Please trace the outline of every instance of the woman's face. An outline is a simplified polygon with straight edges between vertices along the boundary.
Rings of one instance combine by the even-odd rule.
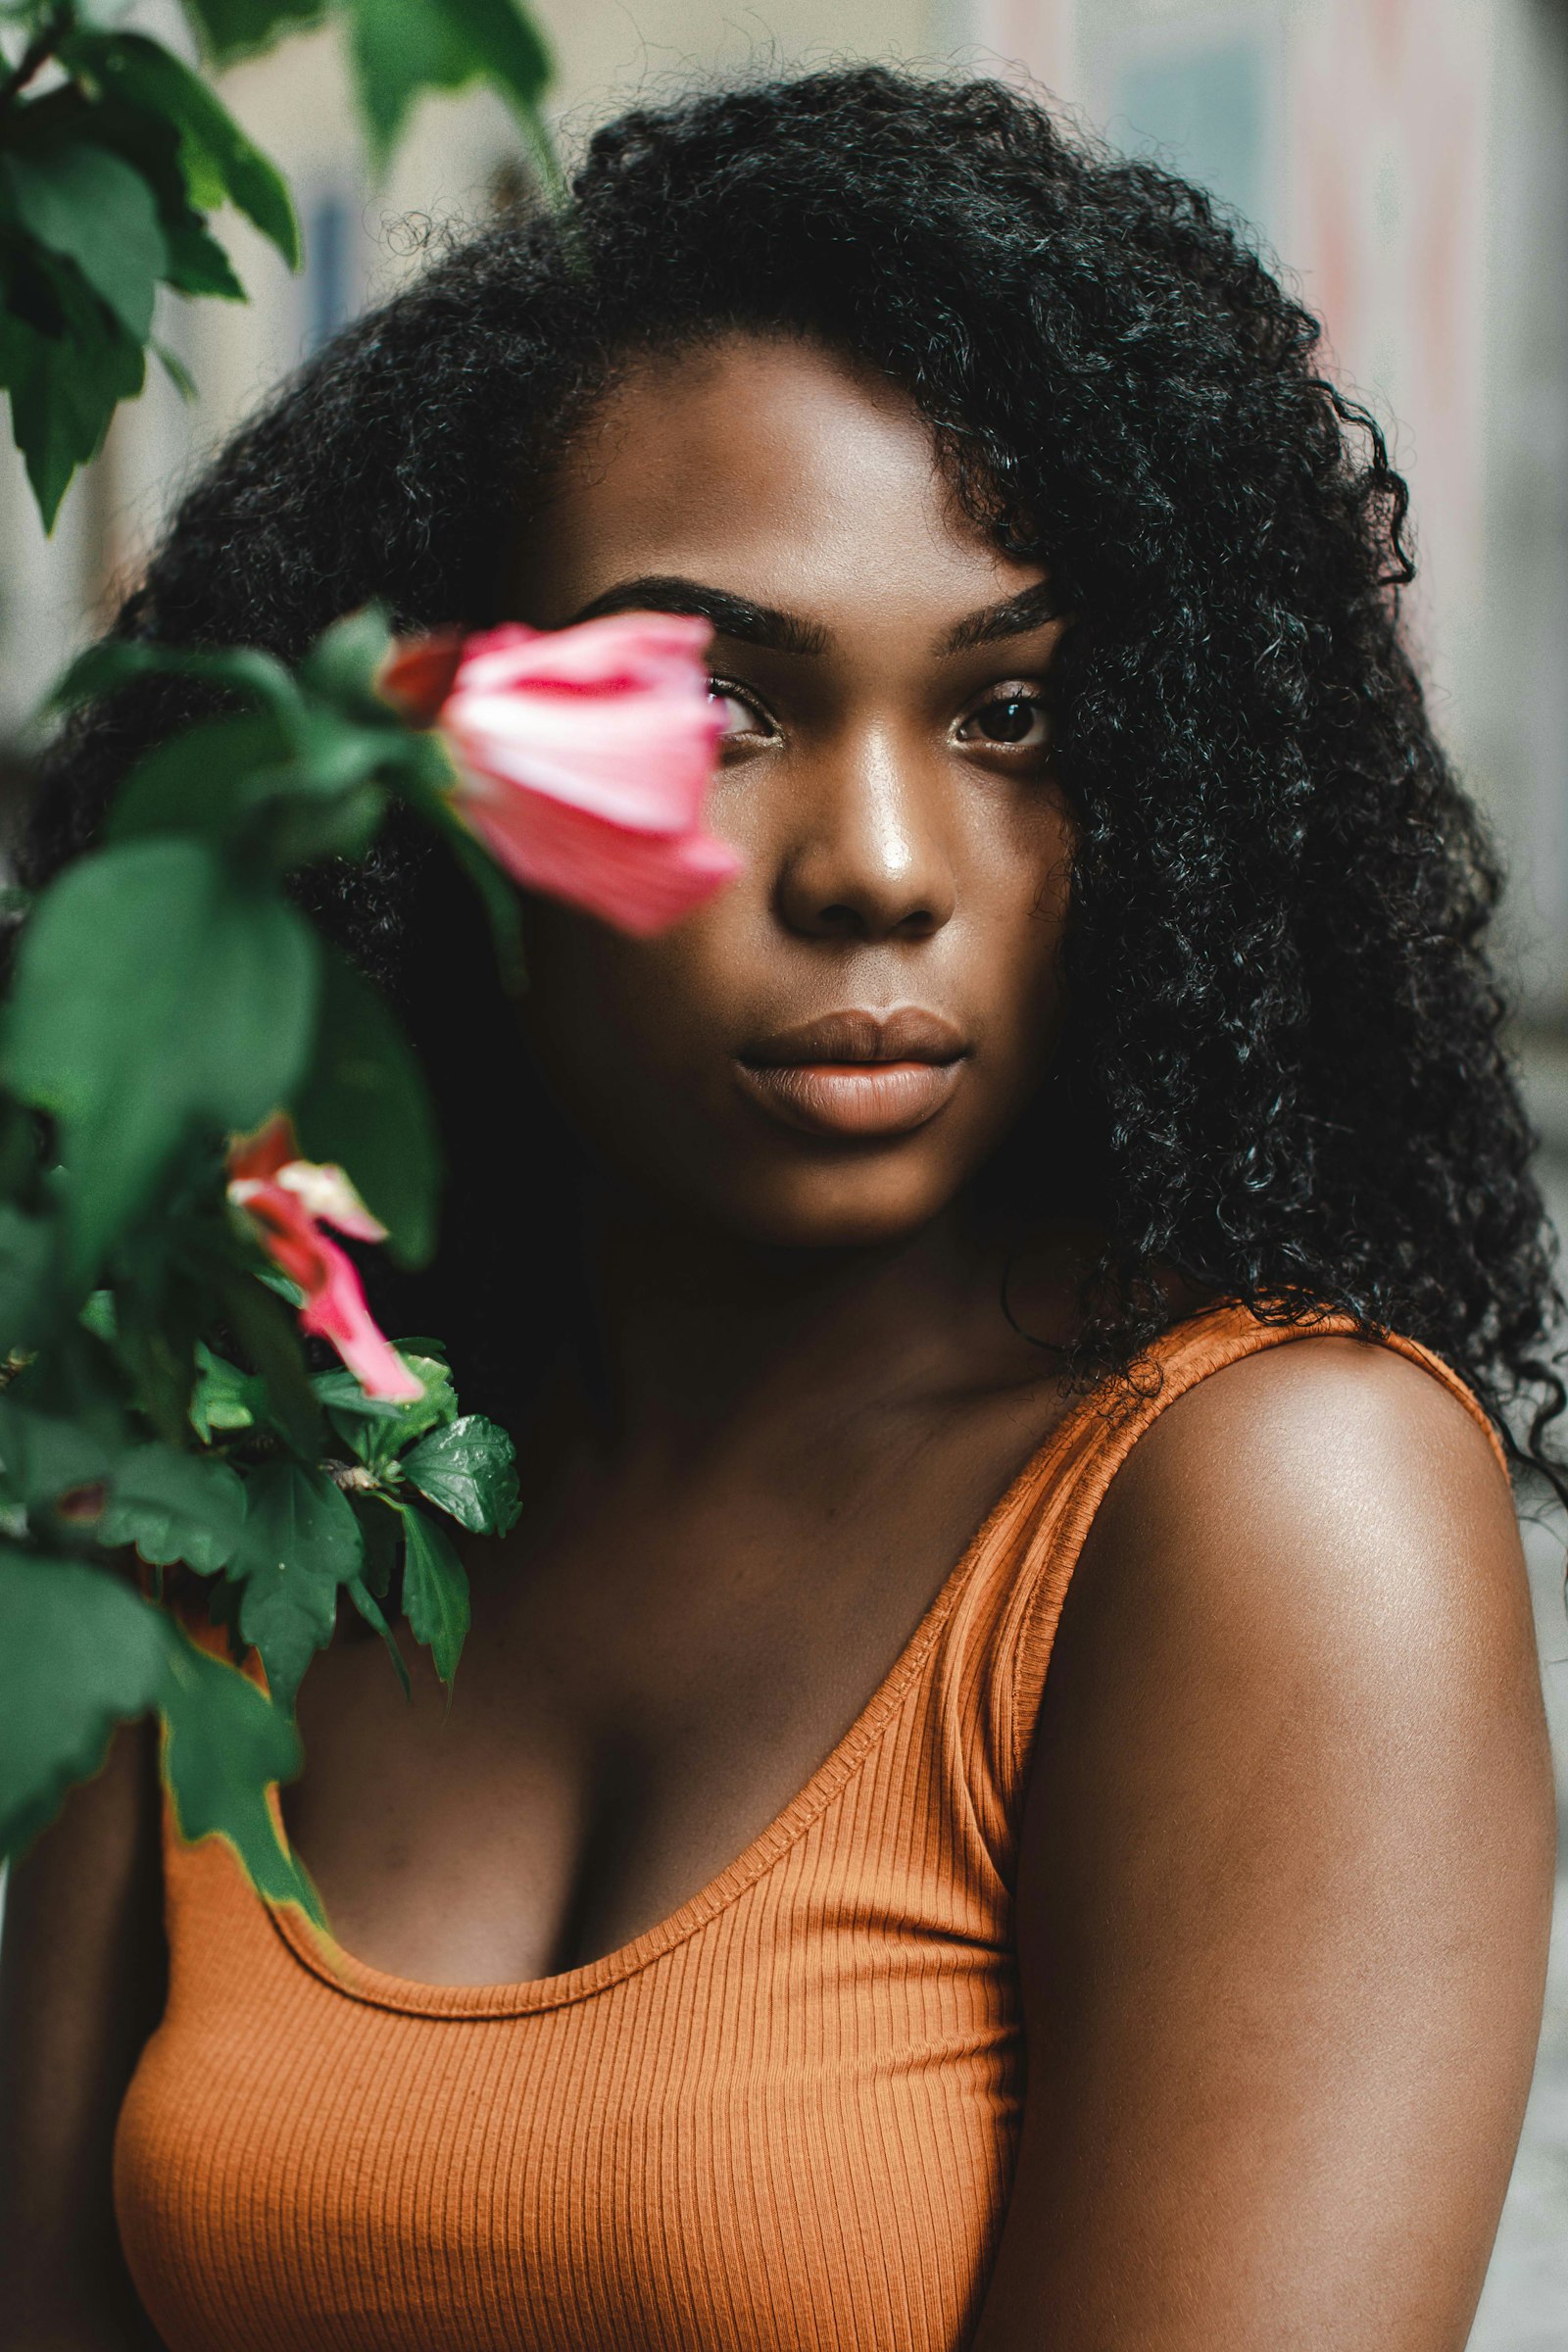
[[[902,392],[805,342],[738,335],[695,353],[637,365],[594,411],[516,557],[511,611],[546,628],[610,611],[656,607],[704,613],[716,623],[710,664],[727,728],[707,822],[747,860],[741,877],[663,936],[634,941],[548,901],[529,905],[526,1031],[552,1088],[580,1129],[620,1173],[677,1214],[770,1244],[825,1246],[894,1241],[942,1211],[995,1148],[1036,1085],[1057,1033],[1073,824],[1052,771],[1041,689],[1065,621],[1053,617],[1041,568],[1003,557],[962,518],[936,467],[929,429]]]

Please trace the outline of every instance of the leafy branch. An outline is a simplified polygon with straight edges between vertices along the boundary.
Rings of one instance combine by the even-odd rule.
[[[392,650],[375,612],[339,621],[292,672],[258,651],[194,652],[112,641],[87,654],[62,685],[62,701],[113,692],[158,669],[195,675],[224,691],[228,710],[149,752],[119,790],[101,845],[49,885],[24,924],[0,1027],[0,1852],[26,1842],[72,1781],[96,1768],[115,1724],[155,1708],[165,1725],[165,1779],[185,1835],[227,1835],[258,1886],[315,1899],[277,1836],[266,1785],[298,1769],[292,1708],[309,1660],[331,1639],[343,1595],[382,1637],[403,1676],[393,1621],[400,1614],[450,1690],[468,1621],[467,1580],[448,1527],[503,1536],[518,1509],[511,1442],[493,1423],[462,1411],[438,1342],[388,1343],[371,1318],[346,1240],[380,1245],[416,1266],[432,1251],[441,1152],[420,1070],[377,994],[303,918],[287,888],[299,866],[364,857],[395,804],[435,830],[473,883],[505,975],[520,970],[514,880],[633,933],[662,930],[726,884],[741,859],[701,826],[722,724],[708,690],[708,622],[671,613],[614,614],[543,634],[516,623]],[[207,1589],[204,1640],[163,1606],[169,1569]],[[310,1359],[306,1337],[331,1345],[337,1369]],[[139,1558],[143,1592],[124,1582],[125,1548]]]
[[[94,1770],[115,1723],[154,1708],[165,1722],[169,1790],[185,1834],[223,1833],[261,1888],[315,1904],[263,1801],[265,1785],[298,1769],[292,1707],[309,1659],[332,1638],[341,1594],[379,1632],[407,1687],[393,1627],[400,1614],[450,1689],[468,1622],[467,1580],[448,1526],[499,1536],[516,1516],[511,1441],[483,1417],[464,1414],[438,1344],[418,1341],[365,1360],[393,1370],[381,1383],[311,1366],[300,1326],[324,1332],[352,1358],[368,1323],[351,1265],[321,1228],[332,1217],[416,1265],[432,1251],[441,1153],[421,1073],[377,995],[297,912],[285,885],[301,863],[365,854],[396,799],[471,850],[454,807],[452,765],[437,734],[410,725],[377,690],[389,654],[384,624],[367,612],[333,628],[295,673],[252,651],[188,655],[120,643],[94,649],[64,681],[60,700],[101,695],[156,668],[189,669],[223,688],[233,709],[152,751],[122,787],[101,845],[45,891],[24,926],[0,1034],[0,1348],[11,1372],[0,1394],[0,1852],[25,1845],[72,1781]],[[201,1587],[229,1660],[191,1636]],[[321,1279],[320,1318],[289,1267]],[[168,1572],[183,1578],[181,1610],[162,1608]],[[485,903],[506,931],[512,902],[490,890]],[[255,1652],[268,1691],[233,1668]],[[270,1156],[245,1137],[274,1135]]]
[[[168,1795],[185,1838],[225,1837],[264,1895],[319,1909],[277,1826],[270,1790],[300,1769],[296,1694],[346,1600],[381,1637],[407,1690],[399,1619],[451,1691],[468,1623],[468,1586],[454,1532],[502,1537],[518,1512],[513,1446],[502,1429],[463,1410],[438,1341],[389,1342],[372,1321],[349,1243],[424,1265],[435,1246],[442,1152],[421,1070],[380,997],[301,913],[290,886],[302,867],[365,858],[395,806],[432,829],[473,886],[505,987],[522,985],[515,883],[548,891],[631,933],[662,929],[726,882],[739,856],[700,828],[721,726],[707,690],[708,623],[673,614],[617,614],[544,636],[515,624],[392,650],[379,614],[340,620],[293,669],[257,649],[184,650],[113,639],[85,654],[56,691],[61,708],[173,671],[218,689],[221,712],[150,750],[118,789],[99,841],[24,911],[0,1022],[0,1856],[22,1852],[105,1753],[117,1724],[156,1714]],[[159,295],[243,297],[209,219],[231,203],[293,264],[299,247],[289,191],[195,71],[145,35],[103,28],[96,0],[0,1],[0,19],[25,35],[0,103],[0,380],[46,523],[121,400],[140,389]],[[220,66],[306,24],[345,19],[371,151],[383,161],[419,91],[482,78],[509,98],[553,181],[538,112],[548,60],[515,0],[185,0],[205,59]]]
[[[298,226],[287,185],[201,76],[166,46],[142,33],[104,29],[84,0],[23,0],[23,50],[0,83],[0,385],[9,394],[13,430],[47,529],[75,471],[98,452],[117,406],[141,392],[150,349],[187,396],[194,390],[180,363],[154,333],[160,294],[240,301],[247,297],[211,221],[226,204],[245,215],[292,270],[301,262]],[[543,184],[553,194],[561,181],[540,109],[551,68],[544,40],[514,0],[183,0],[185,14],[206,64],[216,69],[264,50],[284,33],[337,20],[344,23],[371,162],[384,169],[419,94],[485,80],[510,102]],[[48,89],[33,92],[45,66],[59,69]]]

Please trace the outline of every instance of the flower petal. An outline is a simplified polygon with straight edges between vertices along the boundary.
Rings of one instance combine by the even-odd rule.
[[[300,1312],[301,1328],[331,1343],[368,1396],[409,1402],[424,1395],[423,1386],[401,1358],[371,1318],[357,1270],[336,1243],[318,1236],[325,1277]]]
[[[248,1214],[269,1256],[285,1276],[309,1297],[325,1279],[320,1253],[325,1242],[305,1207],[295,1197],[270,1180],[232,1178],[227,1188],[230,1200]]]
[[[298,1148],[291,1120],[287,1112],[279,1111],[250,1135],[236,1139],[228,1150],[227,1162],[228,1175],[234,1180],[251,1183],[270,1181],[282,1166],[298,1157]]]
[[[551,631],[536,631],[514,621],[468,638],[458,683],[484,692],[538,688],[548,692],[586,692],[593,695],[634,694],[681,682],[702,669],[702,659],[712,636],[711,624],[698,615],[628,612]]]
[[[739,871],[744,861],[728,844],[696,832],[655,835],[618,826],[597,814],[517,787],[504,796],[472,801],[465,814],[496,858],[521,885],[564,899],[629,933],[645,936],[663,929],[702,903]]]
[[[683,830],[698,822],[722,732],[721,712],[710,693],[703,654],[712,631],[707,621],[671,614],[627,614],[542,634],[513,624],[473,639],[440,716],[441,728],[470,790],[482,790],[487,777],[526,786],[597,811],[624,825],[656,832]]]
[[[652,932],[678,918],[740,869],[740,857],[700,829],[722,734],[722,715],[710,691],[705,657],[712,632],[707,619],[680,613],[630,612],[545,632],[513,621],[466,639],[454,668],[452,636],[408,648],[383,672],[383,690],[416,710],[426,710],[445,682],[448,688],[435,715],[455,771],[454,803],[466,825],[518,882],[579,905],[629,931]],[[325,1204],[318,1211],[353,1233]]]
[[[431,725],[448,695],[465,656],[466,641],[461,631],[447,630],[399,646],[383,665],[376,682],[379,693],[416,725]]]
[[[550,795],[632,828],[657,833],[682,830],[698,822],[711,776],[724,720],[704,686],[702,697],[661,695],[593,702],[456,693],[443,711],[442,728],[467,790],[483,793],[486,778]]]
[[[347,1254],[318,1228],[301,1198],[282,1183],[236,1178],[229,1185],[229,1197],[248,1213],[271,1261],[306,1295],[299,1318],[304,1331],[330,1341],[368,1395],[394,1400],[409,1401],[423,1394],[423,1387],[380,1332],[369,1314],[358,1274]]]
[[[295,1157],[276,1170],[275,1182],[300,1200],[313,1219],[323,1220],[350,1237],[368,1242],[384,1242],[387,1230],[369,1211],[342,1167],[336,1163],[318,1163]]]

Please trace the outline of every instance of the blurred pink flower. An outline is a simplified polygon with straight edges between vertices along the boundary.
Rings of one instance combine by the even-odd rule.
[[[456,802],[463,820],[516,881],[573,904],[631,933],[649,935],[674,922],[738,872],[739,854],[702,830],[703,808],[723,726],[703,662],[711,626],[696,616],[639,612],[609,616],[545,633],[514,622],[464,639],[451,632],[401,648],[382,672],[382,692],[416,721],[439,729],[457,770]]]
[[[371,1319],[357,1270],[344,1251],[320,1230],[319,1220],[360,1241],[383,1241],[386,1229],[371,1216],[341,1166],[300,1158],[290,1119],[280,1112],[252,1137],[240,1139],[228,1154],[228,1199],[248,1216],[272,1262],[306,1295],[299,1318],[304,1331],[329,1341],[369,1396],[407,1402],[423,1395],[423,1388]]]

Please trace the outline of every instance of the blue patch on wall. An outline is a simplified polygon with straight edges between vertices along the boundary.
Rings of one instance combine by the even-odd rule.
[[[1212,192],[1260,228],[1269,210],[1264,149],[1265,88],[1262,57],[1254,43],[1238,41],[1124,61],[1116,76],[1109,135],[1135,153],[1149,155]]]
[[[304,208],[304,266],[302,289],[307,352],[315,351],[343,325],[355,310],[355,289],[351,282],[352,241],[357,222],[351,212],[348,194],[340,188],[321,189]]]

